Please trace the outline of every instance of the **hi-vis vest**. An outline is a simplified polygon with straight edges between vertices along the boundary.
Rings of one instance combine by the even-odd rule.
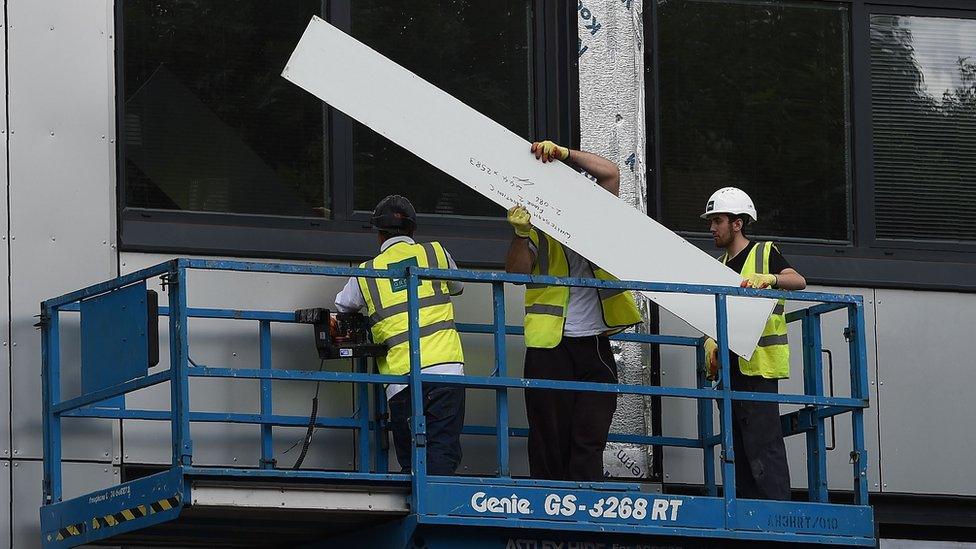
[[[562,338],[571,289],[566,286],[550,286],[542,284],[527,284],[525,294],[525,314],[524,325],[526,346],[534,348],[555,348]],[[631,291],[616,289],[598,289],[605,324],[615,333],[642,321]],[[562,245],[545,233],[532,229],[529,236],[538,251],[532,274],[565,277],[569,276],[569,263]],[[601,268],[591,264],[595,278],[603,280],[618,280]]]
[[[408,332],[407,293],[408,279],[390,279],[359,277],[358,282],[367,305],[373,341],[388,346],[387,356],[378,358],[378,366],[380,374],[399,375],[410,373],[410,349]],[[462,363],[464,359],[459,335],[455,328],[453,307],[446,282],[440,281],[421,280],[418,288],[419,308],[421,367],[447,363]],[[449,265],[444,248],[437,242],[418,244],[400,242],[390,246],[377,257],[360,265],[364,268],[384,269],[412,266],[447,269]]]
[[[768,320],[757,347],[750,360],[739,357],[739,368],[743,375],[752,376],[761,376],[768,379],[780,379],[789,377],[789,361],[790,355],[787,334],[787,324],[785,314],[785,300],[779,300]],[[758,242],[752,249],[747,257],[740,274],[744,277],[754,274],[769,274],[769,256],[774,247],[773,242]],[[724,265],[728,260],[728,253],[721,258]]]

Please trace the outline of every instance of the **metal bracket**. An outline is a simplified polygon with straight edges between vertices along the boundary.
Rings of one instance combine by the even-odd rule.
[[[425,433],[420,433],[415,436],[416,445],[419,447],[425,447],[427,443],[427,438]]]
[[[851,340],[854,336],[854,329],[851,327],[846,327],[843,332],[844,337],[846,342],[850,343]]]
[[[276,468],[277,460],[274,458],[267,459],[261,458],[259,461],[259,465],[262,467]]]
[[[852,451],[851,453],[850,451],[850,459],[849,463],[852,464],[859,462],[860,458],[860,453],[856,451]]]
[[[168,286],[175,286],[178,282],[175,280],[173,280],[174,274],[172,273],[165,273],[160,275],[160,279],[161,289],[166,292]]]
[[[35,318],[39,318],[38,322],[37,322],[32,326],[38,329],[41,329],[47,326],[50,322],[51,316],[44,310],[38,315],[34,315]]]

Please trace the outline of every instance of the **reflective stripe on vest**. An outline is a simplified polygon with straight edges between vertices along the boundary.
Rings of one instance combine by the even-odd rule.
[[[408,279],[381,279],[359,276],[358,281],[366,302],[374,342],[387,345],[387,355],[377,360],[380,373],[398,375],[409,373],[410,364],[407,289]],[[440,281],[421,280],[418,288],[421,349],[421,367],[452,362],[463,362],[463,354],[454,321],[453,307],[446,282]],[[400,242],[389,247],[377,257],[360,265],[365,268],[384,269],[404,263],[423,267],[447,269],[449,265],[442,247],[437,243],[410,244],[406,242]]]
[[[571,288],[564,286],[551,286],[544,284],[527,284],[525,295],[525,341],[528,348],[552,348],[557,346],[562,339]],[[642,321],[631,291],[617,289],[597,289],[601,305],[604,323],[615,333]],[[530,233],[530,239],[535,246],[537,252],[532,274],[560,277],[568,277],[570,273],[565,250],[560,243],[542,232],[533,229]],[[593,266],[594,278],[604,280],[618,280],[604,270]]]
[[[789,378],[789,349],[785,311],[785,300],[779,300],[771,313],[754,353],[750,359],[738,358],[739,367],[742,374],[750,376],[760,376],[770,379]],[[747,257],[740,273],[744,278],[756,273],[769,274],[769,256],[774,246],[772,242],[758,242],[752,249]],[[723,263],[729,262],[727,253],[722,259]]]

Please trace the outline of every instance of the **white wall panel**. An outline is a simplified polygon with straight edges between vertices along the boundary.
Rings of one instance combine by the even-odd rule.
[[[880,491],[880,460],[878,426],[879,403],[876,380],[877,368],[877,348],[875,342],[875,299],[874,290],[862,288],[835,288],[810,286],[807,291],[861,295],[864,300],[870,407],[864,412],[865,442],[868,457],[869,491]],[[822,317],[822,346],[833,357],[833,378],[834,396],[841,397],[850,397],[850,361],[848,345],[843,332],[848,323],[847,311],[835,311]],[[853,490],[853,467],[850,463],[850,453],[853,449],[850,413],[836,417],[833,423],[827,420],[826,427],[827,446],[831,445],[831,434],[835,442],[835,448],[828,451],[828,485],[831,490]],[[798,346],[802,339],[800,324],[790,323],[791,357],[791,379],[780,383],[780,391],[784,393],[803,394],[802,349]],[[797,435],[788,440],[789,462],[793,487],[807,487],[805,435]],[[825,354],[823,360],[825,393],[829,395],[829,361]],[[781,406],[781,413],[798,408]],[[799,308],[795,302],[788,310]]]
[[[976,384],[976,370],[971,349],[976,308],[976,295],[972,294],[877,290],[878,369],[881,419],[881,476],[884,492],[960,495],[976,496],[976,476],[971,474],[971,457],[976,451],[976,431],[972,424],[971,390]]]
[[[12,517],[11,501],[9,497],[3,497],[0,503],[0,530],[0,548],[10,548],[10,535],[13,522]],[[10,494],[11,480],[11,461],[4,459],[0,461],[0,493],[5,495]]]
[[[10,344],[6,330],[9,325],[9,293],[8,289],[9,265],[8,261],[0,261],[0,324],[3,328],[0,340],[2,347],[0,354],[0,409],[9,410],[10,390]],[[0,109],[0,187],[4,201],[0,206],[0,257],[9,258],[9,236],[7,232],[9,213],[7,206],[7,165],[8,161],[6,144],[8,135],[8,127],[5,109]],[[10,456],[10,418],[8,414],[0,424],[0,456],[5,458]],[[5,39],[6,33],[5,13],[0,13],[0,39]],[[0,74],[6,74],[6,56],[0,56]],[[6,80],[0,83],[0,91],[6,94]],[[9,471],[4,471],[4,474],[9,475]]]
[[[188,275],[187,298],[189,306],[194,307],[287,311],[314,306],[332,307],[333,298],[345,281],[336,278],[191,270]],[[191,319],[189,323],[190,356],[196,364],[220,367],[259,368],[258,321]],[[259,426],[194,423],[191,430],[194,446],[194,464],[256,466],[260,457]],[[190,391],[191,409],[201,411],[256,413],[260,410],[259,383],[255,380],[202,379],[191,379]],[[316,370],[319,366],[310,325],[289,326],[272,323],[272,364],[277,369]],[[170,460],[170,426],[164,422],[125,421],[123,461],[141,463],[164,463]],[[318,431],[306,461],[308,467],[348,467],[353,459],[350,432]],[[308,416],[315,384],[297,382],[274,382],[274,412]],[[348,415],[352,410],[352,391],[349,386],[322,384],[319,401],[319,416]],[[161,385],[127,396],[127,408],[169,409],[170,395],[168,385]],[[171,259],[166,255],[122,253],[122,272],[127,273]],[[167,318],[160,318],[160,363],[152,372],[169,368]],[[276,429],[276,451],[283,451],[305,432],[301,429]],[[166,305],[168,296],[154,279],[150,286],[160,293],[160,305]],[[296,450],[287,456],[278,456],[285,463],[292,463]],[[337,361],[332,361],[326,367],[347,367]]]
[[[39,509],[42,502],[41,488],[43,473],[42,462],[35,460],[14,460],[12,466],[12,491],[14,504],[12,513],[13,527],[13,549],[32,549],[41,547],[41,535],[39,521]],[[63,471],[64,499],[71,499],[119,483],[118,469],[109,464],[87,463],[64,463]]]
[[[34,326],[39,301],[116,276],[114,233],[115,202],[114,143],[112,3],[104,0],[40,0],[8,3],[9,110],[11,231],[10,236],[11,290],[13,457],[41,457],[40,358],[40,336]],[[65,420],[65,458],[106,459],[112,447],[111,421]],[[77,390],[77,324],[67,320],[63,323],[64,345],[64,394],[69,396]]]

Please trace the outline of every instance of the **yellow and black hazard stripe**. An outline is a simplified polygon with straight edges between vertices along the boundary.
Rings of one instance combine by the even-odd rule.
[[[90,528],[94,530],[113,527],[128,521],[145,517],[157,513],[170,510],[178,506],[181,500],[180,495],[162,499],[147,505],[141,505],[123,510],[119,512],[92,518],[90,522]],[[89,523],[79,523],[58,530],[57,541],[62,541],[70,537],[80,535],[89,527]]]
[[[85,531],[86,527],[86,523],[78,523],[76,524],[67,526],[58,530],[57,539],[59,542],[70,537],[80,535]]]
[[[91,522],[92,529],[96,529],[115,526],[130,520],[134,520],[142,517],[171,509],[179,505],[181,496],[177,495],[172,497],[159,500],[150,504],[149,506],[143,505],[123,510],[116,513],[93,518]]]

